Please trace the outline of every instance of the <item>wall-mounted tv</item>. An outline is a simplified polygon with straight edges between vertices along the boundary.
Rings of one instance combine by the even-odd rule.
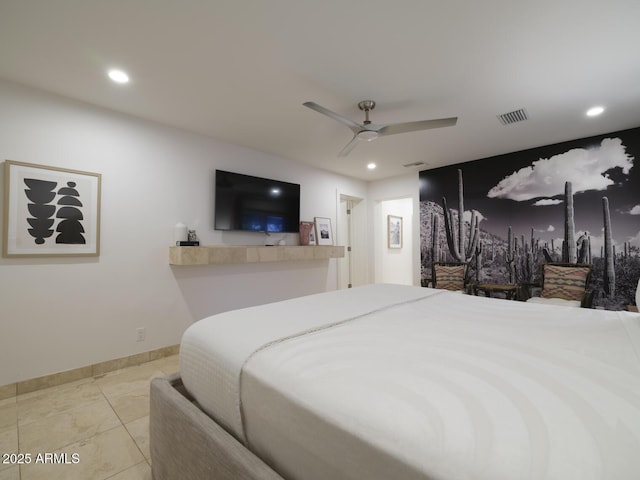
[[[300,191],[300,185],[292,183],[224,171],[216,169],[215,178],[215,188],[214,229],[219,230],[252,231],[274,233],[299,233]]]

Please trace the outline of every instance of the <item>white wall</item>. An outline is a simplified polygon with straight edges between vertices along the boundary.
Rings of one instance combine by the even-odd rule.
[[[413,172],[406,175],[369,183],[367,196],[368,200],[369,216],[372,220],[368,225],[370,237],[374,239],[374,255],[369,256],[369,269],[372,273],[372,277],[378,282],[390,282],[396,280],[396,274],[388,272],[384,275],[384,266],[381,260],[382,256],[386,257],[386,268],[394,268],[388,264],[394,260],[388,258],[396,253],[387,251],[386,246],[386,236],[387,226],[386,213],[382,213],[382,205],[390,200],[407,199],[412,204],[410,218],[404,218],[405,226],[410,230],[409,237],[405,236],[405,242],[411,242],[402,250],[401,255],[412,257],[411,264],[411,276],[413,285],[420,285],[419,216],[419,177],[418,172]],[[406,272],[401,278],[406,278]]]
[[[376,202],[375,211],[376,225],[383,228],[376,228],[375,255],[375,283],[389,283],[413,285],[413,267],[414,263],[413,250],[413,198],[408,198],[395,199]],[[402,249],[388,248],[388,215],[402,218],[403,225],[402,232],[403,236]]]
[[[213,176],[216,168],[301,183],[301,220],[327,216],[336,224],[338,191],[365,198],[367,184],[267,154],[119,114],[7,82],[0,82],[0,162],[4,159],[102,173],[101,255],[96,258],[0,258],[0,381],[2,385],[179,343],[183,330],[195,320],[218,312],[337,288],[336,261],[196,267],[173,267],[168,265],[168,247],[173,241],[173,227],[179,220],[196,229],[202,244],[261,244],[263,235],[213,231]],[[136,342],[136,327],[146,327],[146,342]],[[287,243],[297,243],[297,235],[287,235]]]

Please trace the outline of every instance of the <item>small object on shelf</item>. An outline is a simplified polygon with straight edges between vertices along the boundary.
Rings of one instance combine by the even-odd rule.
[[[191,242],[195,242],[198,241],[197,235],[195,230],[188,230],[187,239],[187,241]]]
[[[176,246],[199,246],[200,244],[201,243],[197,240],[193,241],[187,240],[185,241],[178,241],[176,242]]]
[[[176,243],[182,241],[187,241],[188,239],[188,232],[187,227],[184,223],[180,222],[178,222],[174,227],[174,240]]]
[[[300,245],[310,245],[310,236],[314,227],[314,222],[302,221],[300,224],[299,229],[300,241]]]

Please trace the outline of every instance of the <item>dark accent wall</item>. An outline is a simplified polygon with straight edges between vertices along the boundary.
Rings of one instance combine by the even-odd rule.
[[[434,260],[451,261],[462,260],[468,262],[470,279],[482,282],[501,283],[533,283],[539,281],[539,265],[547,261],[590,262],[594,268],[590,287],[594,290],[594,306],[610,309],[624,309],[626,305],[635,303],[635,292],[640,272],[640,168],[634,166],[640,157],[640,127],[502,155],[420,172],[421,265],[423,280],[431,276],[431,265]],[[458,211],[463,201],[463,225],[464,245],[456,245],[459,236]],[[442,199],[446,199],[449,218],[445,218]],[[447,222],[451,233],[447,239]]]

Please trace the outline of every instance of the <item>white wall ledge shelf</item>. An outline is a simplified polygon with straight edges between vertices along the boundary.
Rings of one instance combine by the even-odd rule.
[[[344,257],[344,246],[246,246],[224,245],[188,247],[171,246],[169,253],[169,265],[196,265],[235,264],[295,261],[310,261]]]

